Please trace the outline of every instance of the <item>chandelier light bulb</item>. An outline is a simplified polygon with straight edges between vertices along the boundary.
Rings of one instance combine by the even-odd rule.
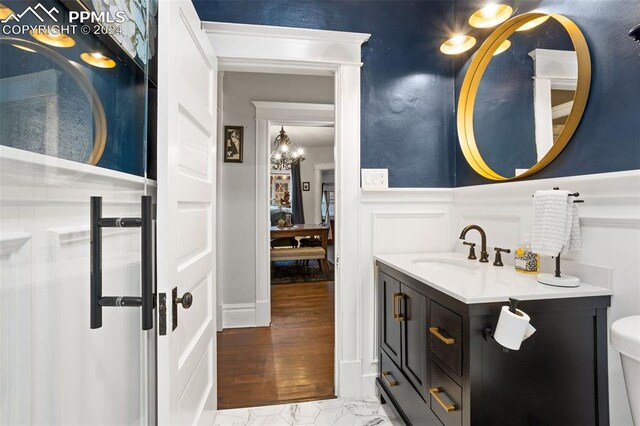
[[[303,149],[294,146],[282,126],[279,134],[275,139],[273,143],[274,145],[274,150],[271,155],[271,166],[272,170],[291,170],[292,166],[305,160],[303,156]]]

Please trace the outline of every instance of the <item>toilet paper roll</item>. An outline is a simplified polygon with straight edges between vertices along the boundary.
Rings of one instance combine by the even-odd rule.
[[[535,332],[535,328],[530,325],[530,317],[523,311],[516,309],[516,313],[511,312],[508,306],[503,306],[501,311],[496,329],[494,335],[494,339],[500,344],[508,349],[517,350],[520,348],[522,341],[529,337]]]

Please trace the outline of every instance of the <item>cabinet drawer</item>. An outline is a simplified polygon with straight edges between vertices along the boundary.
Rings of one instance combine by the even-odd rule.
[[[431,300],[430,309],[430,315],[428,332],[430,337],[430,348],[432,353],[446,365],[452,369],[458,376],[462,376],[462,318],[457,314],[435,302]]]
[[[383,384],[387,392],[398,402],[403,413],[413,425],[419,426],[430,425],[434,425],[437,420],[433,419],[427,405],[409,381],[383,350],[380,354],[380,375],[379,379]]]
[[[462,423],[462,389],[439,367],[431,361],[430,374],[429,393],[430,407],[433,412],[445,426],[460,426]]]

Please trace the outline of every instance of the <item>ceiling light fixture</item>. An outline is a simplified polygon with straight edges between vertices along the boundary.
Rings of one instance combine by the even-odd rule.
[[[34,29],[29,32],[33,38],[41,42],[51,46],[64,48],[73,47],[76,43],[74,39],[66,34],[50,32],[46,30]]]
[[[85,62],[95,67],[108,69],[116,67],[116,62],[112,59],[98,52],[85,52],[80,55],[80,58]]]
[[[511,42],[508,40],[503,41],[493,54],[492,56],[495,56],[499,54],[504,52],[504,51],[508,50],[511,45]]]
[[[526,31],[536,27],[542,24],[547,21],[550,17],[549,15],[546,15],[532,20],[526,23],[519,27],[519,28],[515,30],[519,32],[523,31]]]
[[[494,27],[508,19],[512,15],[513,11],[512,7],[508,5],[489,2],[481,9],[471,15],[468,22],[472,27],[479,28],[489,28]]]
[[[440,47],[440,51],[445,54],[452,55],[456,55],[464,52],[472,48],[476,43],[475,37],[458,34],[452,37],[444,42]]]
[[[274,141],[274,150],[271,154],[271,165],[273,170],[290,170],[293,164],[304,161],[304,150],[301,148],[291,146],[291,141],[282,126],[279,134]]]

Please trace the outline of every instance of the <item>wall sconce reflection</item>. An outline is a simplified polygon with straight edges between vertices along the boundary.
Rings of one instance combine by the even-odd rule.
[[[81,59],[88,64],[99,68],[103,68],[108,69],[116,67],[116,62],[112,59],[98,52],[85,52],[80,55]]]
[[[36,50],[30,48],[19,44],[11,44],[13,47],[24,51],[32,53],[36,53]]]
[[[452,55],[456,55],[464,52],[472,48],[476,44],[476,40],[474,37],[459,34],[452,37],[443,43],[440,47],[440,51],[445,54]]]
[[[45,30],[34,29],[29,32],[33,38],[45,44],[56,47],[66,48],[74,46],[76,44],[75,40],[71,37],[65,34],[49,32]]]
[[[492,56],[495,56],[499,54],[504,52],[504,51],[508,50],[511,45],[511,43],[509,40],[505,40],[505,41],[501,43]]]
[[[524,24],[517,29],[515,30],[519,32],[524,31],[526,31],[532,29],[542,24],[547,21],[550,17],[551,16],[547,15],[535,19]]]
[[[481,9],[471,15],[468,21],[471,26],[477,28],[489,28],[494,27],[508,19],[513,14],[513,9],[511,6],[504,4],[498,4],[490,2]]]
[[[0,20],[4,20],[8,18],[9,16],[13,14],[13,11],[8,7],[1,3],[0,4]]]

